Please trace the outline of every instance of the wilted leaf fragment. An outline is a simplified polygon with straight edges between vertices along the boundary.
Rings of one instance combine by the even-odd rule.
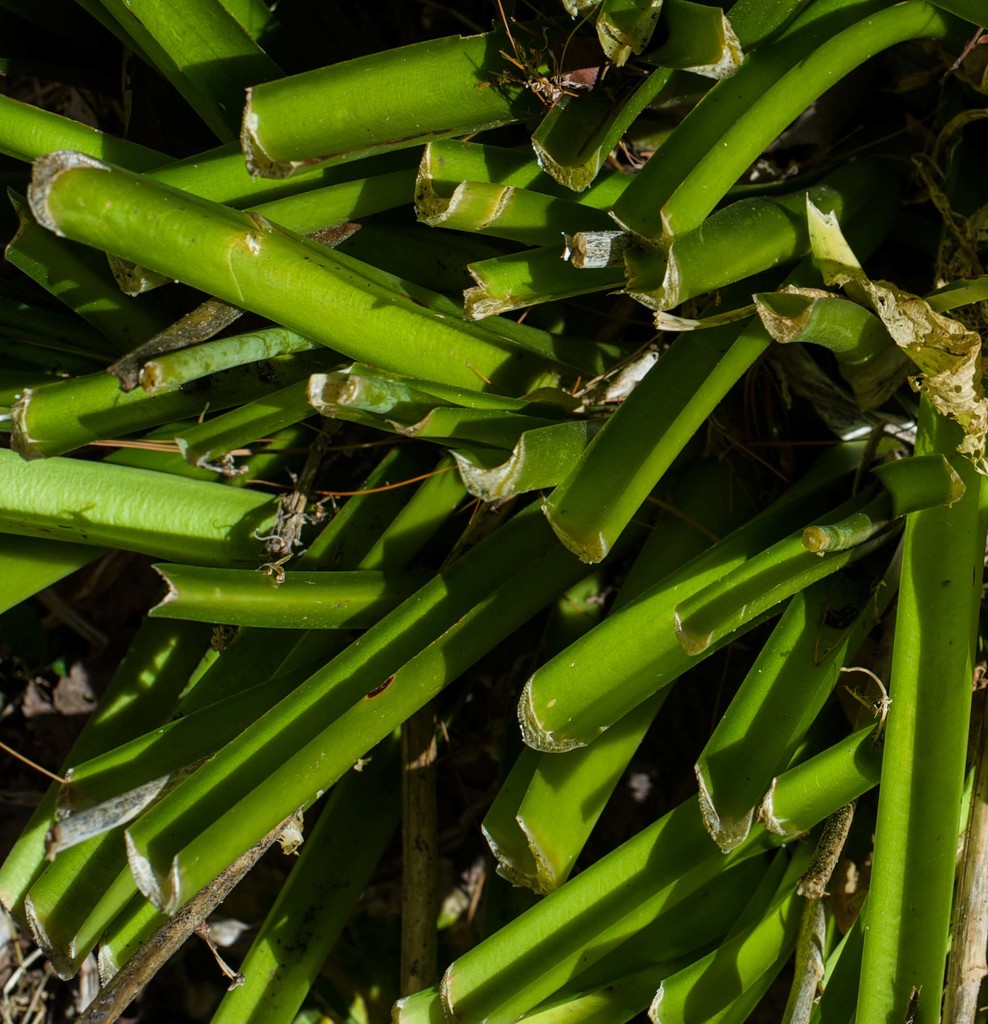
[[[988,429],[988,408],[982,384],[981,337],[958,321],[935,311],[927,301],[888,282],[870,280],[864,273],[847,243],[834,216],[821,213],[809,200],[807,205],[811,246],[826,283],[841,285],[852,299],[871,308],[882,321],[895,342],[919,368],[922,374],[910,379],[914,388],[923,392],[938,412],[956,421],[965,433],[958,451],[970,457],[982,472],[988,472],[984,451]]]

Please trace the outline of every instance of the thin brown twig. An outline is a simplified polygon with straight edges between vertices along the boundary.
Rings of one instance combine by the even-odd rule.
[[[101,991],[79,1019],[79,1024],[113,1024],[182,945],[223,901],[294,819],[294,815],[282,822],[249,849],[202,889],[155,932]]]
[[[67,780],[59,775],[52,772],[17,751],[1,741],[0,742],[0,749],[6,752],[18,760],[50,779],[63,785],[67,784]]]

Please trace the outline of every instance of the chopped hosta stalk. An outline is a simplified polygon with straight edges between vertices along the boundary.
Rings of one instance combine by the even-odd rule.
[[[229,475],[237,473],[229,453],[285,427],[309,418],[313,411],[307,400],[308,374],[290,386],[261,396],[228,412],[190,427],[175,435],[175,440],[183,456],[190,465],[211,469]]]
[[[337,372],[329,374],[314,374],[309,380],[308,395],[311,406],[328,418],[346,420],[412,437],[466,445],[476,444],[511,451],[522,433],[552,424],[552,420],[498,408],[460,408],[449,406],[445,401],[396,379],[389,379],[362,373]]]
[[[580,459],[544,502],[544,512],[560,540],[586,562],[597,562],[605,556],[661,477],[723,397],[771,343],[760,325],[748,325],[740,335],[736,327],[713,329],[695,337],[683,335],[669,348],[603,426]]]
[[[555,889],[567,878],[593,827],[669,691],[662,691],[632,710],[590,746],[561,755],[524,750],[483,821],[484,831],[499,861],[499,871],[514,881],[544,892]],[[616,600],[612,612],[619,611],[657,581],[709,546],[712,534],[721,534],[740,524],[750,510],[741,496],[725,502],[722,497],[731,484],[726,466],[704,460],[690,470],[672,495],[668,508],[657,519]],[[591,625],[587,617],[582,633]]]
[[[285,177],[316,163],[352,160],[387,150],[412,146],[436,137],[468,134],[527,118],[539,108],[536,99],[519,86],[498,86],[497,77],[506,67],[500,51],[509,45],[503,31],[465,37],[451,36],[372,54],[248,89],[242,132],[242,143],[250,172],[268,177]]]
[[[320,346],[318,353],[302,353],[274,358],[261,365],[236,366],[204,382],[197,390],[184,391],[175,386],[168,390],[160,389],[153,395],[141,390],[122,392],[116,378],[106,373],[96,373],[26,389],[12,408],[12,447],[27,460],[61,455],[95,441],[117,438],[177,420],[197,417],[207,409],[220,410],[263,395],[279,382],[303,379],[329,356]],[[288,420],[279,422],[274,427],[287,425]]]
[[[803,801],[814,798],[817,788],[823,780],[845,794],[847,799],[831,807],[817,822],[847,803],[851,802],[878,784],[881,771],[883,747],[879,738],[884,724],[880,723],[856,730],[836,744],[774,778],[758,809],[758,821],[767,831],[790,840],[807,831],[806,817],[800,809]]]
[[[281,580],[276,575],[252,570],[226,570],[211,568],[159,564],[155,566],[169,589],[163,600],[150,611],[151,616],[275,628],[364,629],[372,625],[427,582],[429,574],[401,572],[287,572]]]
[[[677,928],[675,906],[706,880],[777,842],[758,829],[742,847],[725,857],[708,840],[696,800],[691,798],[588,868],[455,961],[446,972],[441,991],[414,996],[418,1021],[438,1002],[447,1018],[469,1023],[510,1021],[548,996],[583,969],[637,933],[660,914],[668,913],[669,927]],[[792,818],[788,824],[806,831],[877,783],[880,755],[856,758],[844,742],[777,778],[775,792]],[[835,762],[844,770],[831,770]]]
[[[448,196],[437,193],[427,180],[420,178],[416,190],[416,214],[419,221],[430,226],[462,230],[511,240],[531,246],[556,244],[562,233],[579,227],[605,229],[612,223],[605,212],[581,207],[576,203],[520,188],[501,184],[472,181],[461,181]]]
[[[741,44],[731,22],[721,9],[683,0],[666,0],[662,6],[662,20],[666,35],[665,41],[655,50],[643,55],[643,61],[664,68],[682,69],[717,80],[733,76],[744,60]]]
[[[865,411],[884,404],[902,384],[912,363],[894,343],[881,321],[861,305],[818,289],[792,289],[773,293],[761,293],[754,296],[758,316],[774,340],[781,343],[804,342],[822,345],[834,353],[841,373],[852,388],[858,404]]]
[[[257,564],[262,547],[255,534],[268,532],[274,512],[274,500],[265,495],[133,468],[57,458],[25,463],[15,452],[0,450],[0,532],[121,548],[186,563],[237,566]]]
[[[272,327],[213,341],[154,357],[144,363],[139,373],[140,384],[149,395],[161,390],[168,390],[239,365],[267,360],[277,356],[313,350],[319,346],[293,331],[278,327]]]
[[[898,43],[917,38],[945,39],[952,21],[923,0],[908,0],[892,9],[880,11],[822,43],[782,77],[740,115],[722,136],[718,145],[707,152],[674,190],[661,209],[662,238],[673,238],[698,227],[747,167],[770,142],[839,78],[843,77],[872,56]]]
[[[769,908],[760,908],[755,921],[712,952],[663,981],[649,1009],[649,1018],[655,1024],[741,1024],[748,1017],[794,949],[799,929],[803,900],[794,893],[793,880],[807,863],[808,855],[805,848],[797,852],[775,899]]]
[[[677,236],[665,253],[655,254],[632,248],[625,253],[628,276],[627,290],[638,300],[658,310],[668,310],[685,301],[783,263],[793,262],[810,250],[810,238],[805,216],[807,202],[826,205],[827,211],[843,219],[854,219],[857,210],[882,202],[884,197],[890,205],[895,193],[876,164],[864,162],[841,167],[821,183],[809,189],[780,197],[741,199],[710,216],[699,229]]]
[[[61,978],[70,978],[76,975],[85,959],[98,942],[104,929],[135,894],[134,882],[128,870],[120,834],[107,832],[61,852],[32,885],[25,898],[25,917],[35,942],[43,949]]]
[[[800,70],[802,61],[842,30],[886,6],[882,0],[842,0],[824,5],[810,4],[783,31],[748,54],[744,64],[732,78],[716,84],[662,145],[662,158],[649,160],[614,206],[614,216],[618,223],[634,234],[657,241],[663,237],[662,209],[681,183],[690,177],[708,155],[733,154],[753,148],[752,156],[746,158],[745,168],[779,132],[774,130],[764,140],[761,133],[729,150],[720,142],[739,121],[764,102],[763,97],[790,69]],[[744,171],[732,174],[726,187],[711,194],[711,210]],[[742,44],[746,45],[744,25],[731,18]],[[803,108],[790,112],[787,105],[784,128]],[[771,6],[778,7],[783,15],[791,13],[792,3]],[[752,28],[764,15],[752,11]],[[774,101],[780,106],[786,106],[780,98]]]
[[[446,406],[451,404],[448,400],[426,392],[416,385],[427,383],[399,377],[380,375],[372,367],[354,363],[345,369],[312,376],[308,382],[307,391],[309,406],[326,418],[349,419],[349,413],[367,414],[369,423],[374,423],[374,417],[388,417],[405,423],[418,421],[438,406]]]
[[[670,976],[684,960],[690,960],[714,938],[714,931],[723,935],[745,910],[753,890],[760,889],[768,878],[776,873],[774,860],[767,873],[762,859],[752,858],[720,874],[677,907],[678,926],[673,937],[661,917],[591,967],[537,1008],[520,1016],[526,1024],[623,1024],[646,1010],[663,978]],[[662,958],[667,949],[692,945],[694,952],[668,960]],[[398,1017],[398,1024],[408,1024],[403,1015]],[[637,965],[647,960],[650,965],[636,969]]]
[[[621,268],[577,269],[562,259],[560,245],[552,245],[469,264],[468,269],[477,285],[464,291],[464,313],[469,320],[476,320],[544,302],[614,289],[624,282],[624,272]]]
[[[754,294],[755,310],[774,340],[781,343],[808,342],[825,346],[843,363],[852,364],[866,362],[880,356],[892,340],[877,317],[858,304],[821,290],[789,288],[777,292]]]
[[[204,652],[209,632],[198,624],[145,621],[105,692],[66,759],[66,766],[94,756],[136,735],[149,722],[163,719]],[[53,785],[48,791],[0,868],[0,902],[23,922],[23,899],[29,888],[45,867],[45,835],[54,815],[57,787]]]
[[[6,247],[5,254],[7,260],[68,306],[113,343],[104,350],[111,354],[121,354],[133,348],[162,329],[166,323],[166,314],[155,306],[153,299],[137,301],[122,295],[103,258],[92,250],[53,236],[36,223],[23,199],[13,191],[7,191],[19,221],[17,232]]]
[[[561,390],[541,389],[523,398],[511,398],[500,395],[457,388],[424,378],[413,378],[389,372],[367,364],[354,363],[327,374],[318,375],[309,383],[313,406],[324,415],[333,416],[337,407],[350,405],[368,412],[391,415],[405,421],[423,417],[429,410],[439,407],[457,406],[469,409],[497,411],[537,416],[564,416],[578,407],[579,401]]]
[[[952,506],[935,506],[915,513],[907,520],[890,689],[893,701],[884,740],[887,752],[882,778],[857,1016],[860,1022],[903,1016],[918,990],[917,1021],[938,1020],[948,942],[971,698],[974,647],[977,633],[986,520],[984,482],[968,461],[952,456],[960,430],[922,401],[916,451],[948,456],[968,488],[964,496]],[[913,919],[923,922],[923,928],[909,927]]]
[[[228,991],[212,1018],[210,1024],[291,1024],[363,891],[399,820],[396,744],[387,741],[375,750],[361,771],[348,773],[334,788],[313,829],[307,829],[300,856],[240,966],[246,983]]]
[[[602,171],[591,184],[577,195],[544,171],[533,157],[522,151],[453,139],[429,142],[425,148],[419,170],[418,183],[429,187],[438,195],[450,195],[461,182],[492,182],[568,200],[578,205],[606,211],[615,202],[631,179],[630,175],[612,171]]]
[[[223,142],[236,138],[245,87],[282,76],[280,69],[253,41],[218,0],[181,0],[165,5],[149,0],[101,0],[102,6],[120,26],[127,44],[136,43],[139,49],[182,95]]]
[[[579,192],[591,186],[609,155],[638,117],[658,95],[672,76],[672,69],[657,69],[650,74],[630,93],[616,102],[597,90],[573,97],[566,97],[548,112],[532,136],[532,144],[540,165],[554,178],[566,187]]]
[[[967,486],[948,458],[940,453],[893,460],[875,467],[872,471],[892,498],[892,515],[897,516],[940,505],[951,506],[965,496]]]
[[[468,492],[486,502],[493,502],[558,484],[571,470],[600,426],[598,421],[578,420],[523,431],[507,460],[503,460],[503,453],[480,450],[453,450],[458,471]]]
[[[596,21],[597,35],[606,58],[617,66],[623,66],[632,55],[641,53],[649,43],[663,8],[663,0],[603,0]]]
[[[147,812],[127,831],[131,865],[141,888],[165,909],[178,907],[200,887],[199,878],[207,879],[237,855],[236,847],[250,845],[249,834],[282,803],[297,808],[310,803],[391,730],[505,636],[578,578],[579,564],[557,546],[533,507],[501,527],[443,572],[300,687]]]
[[[848,530],[854,531],[850,541],[807,551],[802,530],[785,538],[681,602],[675,610],[675,629],[681,644],[691,654],[701,653],[760,613],[767,610],[818,580],[823,579],[873,550],[890,539],[891,501],[884,492],[876,495],[866,492],[845,503],[827,516],[834,523],[823,528],[839,535]]]
[[[714,841],[726,852],[747,838],[758,805],[776,775],[788,762],[840,677],[840,668],[860,645],[896,593],[899,559],[894,559],[883,579],[842,574],[832,581],[823,581],[795,595],[705,746],[695,767],[704,822]],[[837,609],[857,611],[850,627],[842,617],[840,627],[828,623],[827,613]]]
[[[781,500],[668,578],[651,586],[637,601],[611,616],[556,658],[541,666],[527,682],[518,708],[525,743],[538,749],[561,752],[588,744],[658,688],[671,682],[692,663],[674,635],[675,605],[758,554],[817,508],[836,488],[836,482],[853,468],[863,449],[860,445],[843,446],[823,456],[809,474]]]
[[[473,389],[488,387],[523,390],[537,384],[545,362],[512,350],[486,331],[425,310],[389,275],[274,227],[267,221],[192,197],[76,154],[61,153],[37,162],[29,197],[36,218],[51,229],[182,280],[217,297],[266,316],[327,346],[402,372],[415,373],[425,362],[438,380]]]
[[[84,545],[69,544],[37,538],[17,537],[0,534],[0,613],[8,610],[22,601],[106,554],[105,550]]]
[[[596,818],[591,810],[586,816],[580,814],[585,808],[569,798],[575,791],[565,792],[566,781],[572,777],[573,761],[561,766],[557,757],[555,766],[564,769],[551,781],[545,777],[552,774],[552,765],[534,751],[522,749],[481,824],[481,830],[497,861],[497,872],[516,886],[523,885],[539,893],[552,891],[564,882],[576,857],[568,857],[572,849],[580,850],[582,843],[567,826],[586,824],[586,817]],[[600,571],[591,573],[569,590],[557,601],[545,632],[544,655],[557,653],[599,621],[603,613],[600,600],[603,583]],[[552,806],[557,815],[553,820],[566,840],[560,845],[533,834],[519,812],[520,805],[529,800],[533,786],[537,789],[544,779],[553,790]],[[566,814],[567,823],[560,822],[558,811],[576,809],[577,815]],[[532,805],[545,803],[544,796]],[[552,781],[560,783],[559,787],[552,787]]]

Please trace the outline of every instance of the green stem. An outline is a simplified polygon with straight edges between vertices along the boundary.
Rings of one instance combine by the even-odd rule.
[[[213,568],[157,564],[156,568],[170,590],[150,614],[157,617],[275,628],[364,629],[372,625],[422,586],[429,578],[427,574],[400,572],[288,572],[280,581],[276,575],[250,570],[222,570]]]
[[[113,170],[80,155],[62,153],[38,162],[29,195],[35,217],[48,228],[196,286],[223,300],[257,312],[345,354],[413,375],[426,363],[435,379],[479,391],[490,380],[495,387],[524,389],[537,381],[543,362],[512,351],[489,332],[430,312],[402,289],[398,280],[338,253],[275,228],[269,222],[177,192],[121,170]]]
[[[918,990],[917,1022],[938,1021],[949,930],[971,698],[972,666],[980,597],[985,529],[983,482],[968,461],[952,456],[959,435],[955,425],[934,413],[925,400],[921,405],[917,452],[947,456],[968,487],[965,496],[951,507],[934,507],[912,514],[907,522],[890,691],[894,702],[889,713],[882,785],[857,1014],[858,1022],[904,1017],[913,992]]]

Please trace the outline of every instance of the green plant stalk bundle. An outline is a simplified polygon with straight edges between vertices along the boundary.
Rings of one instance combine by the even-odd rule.
[[[135,736],[148,721],[164,718],[206,649],[209,631],[201,625],[172,622],[145,622],[115,674],[107,690],[66,759],[65,766],[97,755]],[[45,835],[55,810],[57,785],[52,785],[0,868],[0,899],[5,907],[23,921],[23,897],[45,866]]]
[[[336,785],[314,828],[308,830],[298,860],[240,966],[246,983],[227,992],[210,1024],[291,1024],[364,889],[399,820],[396,744],[387,740],[375,750],[360,773],[352,772]]]
[[[149,614],[153,616],[208,622],[290,629],[308,628],[363,629],[373,624],[426,583],[429,575],[421,573],[352,572],[348,573],[289,572],[280,579],[274,574],[248,570],[219,570],[200,567],[157,564],[156,568],[169,588],[167,594]]]
[[[758,827],[741,847],[726,857],[712,845],[704,829],[697,802],[691,798],[610,853],[452,963],[441,984],[399,1002],[396,1009],[398,1024],[417,1024],[450,1018],[468,1024],[506,1024],[544,1000],[580,972],[616,949],[627,955],[621,944],[633,940],[648,924],[664,918],[663,927],[680,928],[677,909],[696,889],[726,870],[780,841]],[[788,827],[787,838],[808,830],[839,807],[875,786],[881,766],[881,750],[873,744],[873,729],[858,732],[776,779],[773,791]],[[724,982],[735,968],[726,958]]]
[[[968,461],[952,455],[960,432],[954,423],[936,414],[925,399],[921,404],[917,451],[922,455],[943,454],[968,486],[965,495],[951,507],[932,507],[908,517],[890,686],[892,701],[886,733],[886,758],[878,820],[856,1021],[862,1022],[903,1016],[917,991],[916,1020],[921,1023],[938,1021],[947,947],[970,710],[974,647],[980,603],[983,552],[987,521],[984,482]]]
[[[843,222],[853,222],[863,208],[892,200],[895,191],[886,175],[876,163],[862,162],[840,167],[819,184],[805,190],[781,196],[741,199],[712,214],[700,227],[678,236],[662,254],[633,249],[626,251],[627,290],[640,301],[660,311],[671,309],[688,299],[711,292],[780,264],[791,263],[809,251],[810,238],[806,217],[806,202],[822,203]]]
[[[231,415],[239,414],[242,402],[258,402],[264,407],[278,403],[266,397],[272,388],[301,381],[302,391],[298,417],[269,417],[265,429],[245,439],[250,441],[312,414],[304,400],[304,383],[309,374],[330,362],[333,356],[321,346],[315,351],[304,351],[231,368],[201,380],[199,386],[185,390],[176,385],[150,394],[142,390],[122,391],[116,378],[106,373],[89,374],[24,390],[11,411],[12,433],[11,446],[27,460],[61,455],[95,441],[114,439],[176,421],[198,418],[208,409],[218,411],[236,406]],[[213,419],[200,428],[202,433],[217,431]],[[230,449],[242,443],[235,437]]]
[[[695,767],[704,822],[714,841],[727,852],[747,838],[759,803],[770,786],[772,777],[785,767],[834,688],[847,658],[852,656],[895,594],[900,563],[895,557],[882,576],[880,569],[857,580],[847,573],[814,585],[793,598],[704,748]],[[858,612],[849,628],[828,625],[827,612],[835,608]]]
[[[811,576],[823,569],[820,559],[802,548],[802,531],[777,544],[779,538],[837,490],[842,468],[846,473],[862,449],[857,445],[844,445],[820,459],[812,471],[776,503],[665,580],[657,582],[631,604],[611,615],[565,652],[541,666],[527,682],[518,709],[526,743],[539,749],[559,752],[588,744],[658,688],[673,681],[690,665],[692,658],[677,639],[674,624],[678,606],[681,622],[687,602],[706,590],[702,603],[710,611],[716,603],[726,615],[713,614],[719,625],[712,633],[735,621],[746,596],[763,601],[773,597],[761,582],[742,591],[727,583],[733,570],[747,575],[753,568],[772,576],[777,568],[786,580],[787,597],[799,588],[800,573],[790,577],[786,566],[803,565]],[[782,589],[775,594],[782,601]]]
[[[405,602],[283,701],[172,791],[127,830],[130,863],[141,888],[160,906],[170,911],[181,905],[209,879],[253,843],[248,835],[282,805],[296,809],[309,804],[393,728],[505,636],[580,577],[579,563],[558,547],[535,509],[529,509],[502,527]]]
[[[668,693],[666,689],[643,702],[589,746],[560,755],[523,750],[484,819],[483,828],[499,863],[499,871],[511,880],[547,893],[566,880],[594,825]],[[704,460],[691,467],[669,498],[670,510],[659,515],[611,610],[616,613],[654,583],[709,546],[712,533],[723,534],[742,523],[751,510],[737,488],[732,488],[728,466]],[[585,612],[566,638],[570,643],[595,623]],[[723,501],[726,490],[734,500]]]
[[[605,556],[659,480],[729,390],[771,345],[770,337],[761,324],[752,322],[745,326],[731,325],[707,330],[695,336],[680,335],[603,426],[580,459],[544,501],[544,512],[561,542],[585,561],[595,563]],[[790,276],[790,280],[808,281],[813,270],[803,261]]]
[[[244,88],[282,75],[280,69],[247,34],[219,0],[180,0],[175,4],[164,5],[148,0],[101,0],[102,7],[116,25],[125,44],[143,56],[172,83],[222,141],[227,142],[236,137]]]
[[[0,532],[136,551],[184,563],[232,566],[255,566],[263,548],[255,534],[269,532],[274,514],[274,500],[263,494],[127,467],[59,458],[26,462],[10,450],[0,450]]]
[[[682,123],[663,149],[662,159],[650,161],[614,207],[614,216],[627,230],[655,243],[666,242],[699,226],[748,167],[775,137],[837,80],[880,51],[906,40],[923,37],[944,40],[956,23],[925,0],[915,0],[886,9],[884,4],[836,0],[827,4],[811,4],[777,39],[751,56],[735,77],[717,85]]]
[[[745,64],[751,61],[749,50],[783,28],[800,13],[808,0],[788,0],[767,4],[754,0],[744,0],[731,6],[728,25],[721,12],[686,3],[666,3],[662,12],[669,28],[666,44],[644,59],[661,65],[625,96],[615,102],[601,90],[563,99],[550,110],[533,134],[532,143],[541,166],[559,182],[578,192],[590,186],[607,158],[639,116],[670,82],[673,68],[681,68],[717,78],[735,75],[744,50]],[[688,156],[678,167],[684,173],[702,149],[698,148],[692,157]],[[576,16],[583,4],[563,4]],[[648,3],[634,3],[639,10],[653,7]]]
[[[451,36],[378,53],[248,89],[242,129],[242,143],[251,172],[278,179],[317,163],[340,162],[451,135],[466,135],[523,119],[538,110],[538,101],[518,84],[498,80],[508,68],[500,52],[510,46],[503,31],[465,37]]]
[[[65,772],[69,782],[59,793],[59,805],[69,822],[73,813],[116,801],[135,787],[168,777],[207,756],[248,727],[340,649],[305,642],[314,635],[296,631],[244,629],[209,669],[187,685],[178,705],[176,719],[79,763]],[[63,973],[73,974],[97,941],[102,941],[101,969],[114,972],[160,922],[152,908],[138,896],[144,911],[123,910],[137,892],[119,833],[103,835],[61,853],[29,893],[35,930],[55,956]],[[429,478],[399,512],[400,491],[371,492],[351,500],[312,544],[303,561],[312,565],[337,561],[366,568],[400,568],[452,512],[463,494],[451,473]],[[389,474],[412,475],[423,466],[409,449],[397,449],[388,455],[365,482],[370,489],[384,482]],[[96,873],[106,881],[96,897],[86,878]],[[186,624],[163,628],[192,630],[203,628]],[[43,865],[43,851],[36,860]]]
[[[103,351],[120,356],[154,335],[168,324],[164,311],[156,307],[153,297],[136,302],[123,295],[101,255],[85,247],[54,237],[35,222],[22,198],[8,189],[8,194],[19,220],[18,230],[6,247],[6,259],[62,301],[99,331],[111,342]]]
[[[37,162],[29,197],[36,219],[48,228],[188,283],[235,305],[257,312],[345,354],[414,376],[425,363],[436,380],[479,391],[490,386],[521,392],[537,385],[549,369],[547,363],[511,348],[487,331],[429,311],[401,289],[395,278],[275,227],[263,219],[221,207],[99,163],[79,154],[59,153]]]

